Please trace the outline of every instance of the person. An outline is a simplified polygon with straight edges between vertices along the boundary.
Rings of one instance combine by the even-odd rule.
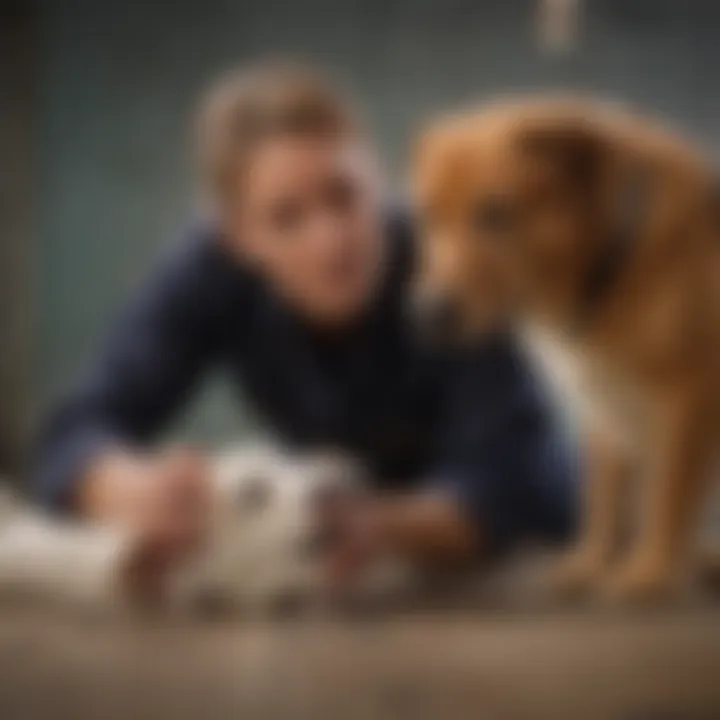
[[[528,538],[557,541],[572,533],[575,517],[575,464],[573,451],[555,420],[551,403],[511,335],[499,334],[463,348],[436,349],[416,331],[408,313],[415,249],[411,216],[384,200],[376,155],[350,102],[318,73],[298,66],[273,64],[234,73],[215,87],[202,107],[198,129],[198,166],[207,209],[126,310],[91,369],[52,414],[40,440],[37,487],[48,506],[94,520],[125,523],[134,527],[168,564],[187,553],[201,535],[207,507],[206,469],[201,451],[184,448],[155,449],[156,438],[210,367],[221,367],[235,379],[255,409],[290,448],[338,447],[363,462],[377,493],[359,509],[342,516],[340,539],[330,558],[333,578],[349,577],[371,553],[391,550],[428,563],[453,564],[484,556]]]

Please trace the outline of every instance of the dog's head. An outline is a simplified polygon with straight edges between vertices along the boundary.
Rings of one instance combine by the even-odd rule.
[[[354,501],[362,483],[360,469],[343,456],[320,453],[305,455],[288,455],[270,447],[242,448],[221,453],[215,459],[213,476],[215,494],[213,532],[203,560],[204,566],[198,586],[201,594],[218,595],[221,602],[282,609],[287,605],[301,603],[320,588],[326,550],[332,541],[322,516],[329,504]]]
[[[420,273],[415,291],[420,318],[456,337],[471,335],[507,321],[528,308],[549,313],[559,312],[578,292],[585,271],[595,252],[599,237],[599,208],[603,201],[606,168],[611,150],[598,109],[567,101],[536,101],[492,108],[482,113],[442,120],[421,136],[416,155],[413,179],[422,243]]]

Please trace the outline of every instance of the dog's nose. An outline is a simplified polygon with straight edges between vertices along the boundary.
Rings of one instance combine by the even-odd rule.
[[[433,295],[418,293],[411,298],[411,320],[420,337],[433,342],[442,341],[452,336],[457,324],[458,317],[456,305],[449,297],[442,295]]]

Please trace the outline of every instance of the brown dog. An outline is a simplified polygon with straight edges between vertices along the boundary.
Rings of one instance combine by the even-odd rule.
[[[423,240],[422,265],[417,287],[422,307],[442,308],[443,329],[463,338],[511,321],[569,392],[589,440],[588,499],[584,533],[559,573],[563,586],[575,590],[602,584],[614,597],[651,598],[669,589],[682,569],[720,429],[720,204],[711,168],[683,142],[647,121],[608,107],[583,101],[532,99],[438,122],[421,137],[414,176]],[[634,540],[625,553],[618,554],[618,529],[624,492],[632,475],[645,480],[640,492]]]

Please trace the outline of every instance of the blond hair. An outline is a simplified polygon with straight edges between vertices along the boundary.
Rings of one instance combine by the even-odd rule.
[[[336,136],[353,136],[359,132],[359,121],[354,109],[346,97],[320,73],[301,65],[289,63],[272,63],[232,72],[213,86],[201,106],[197,124],[196,148],[203,190],[213,203],[221,206],[229,200],[244,161],[252,150],[263,140],[279,135]]]

